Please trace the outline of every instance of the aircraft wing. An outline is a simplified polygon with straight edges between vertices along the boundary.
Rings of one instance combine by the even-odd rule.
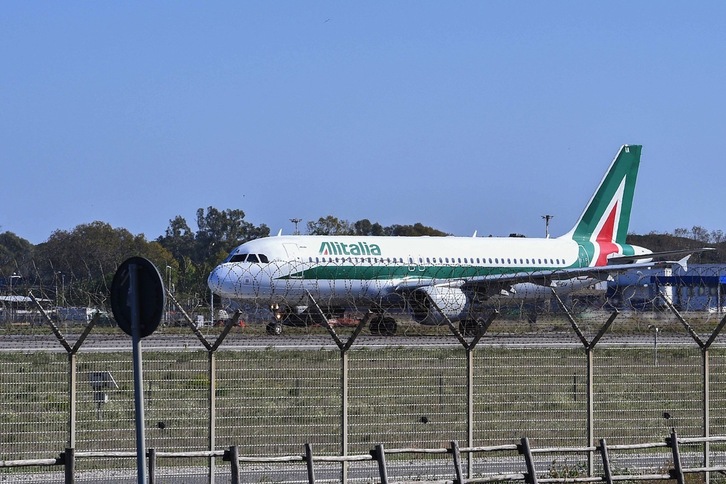
[[[555,286],[557,281],[563,281],[575,279],[590,279],[594,282],[606,280],[615,273],[641,268],[647,268],[668,267],[682,262],[676,263],[672,262],[648,262],[577,268],[539,271],[485,276],[475,278],[468,280],[461,286],[462,290],[470,290],[476,293],[484,294],[488,296],[497,295],[503,290],[508,291],[514,284],[530,283],[542,286]]]
[[[616,264],[603,266],[519,272],[504,274],[495,274],[462,279],[449,280],[438,282],[434,280],[428,283],[419,279],[403,280],[394,288],[396,293],[407,293],[422,287],[435,286],[456,288],[485,297],[497,296],[503,291],[509,291],[515,284],[530,283],[542,286],[555,286],[557,282],[575,279],[590,279],[594,282],[606,280],[615,273],[636,269],[650,269],[678,265],[685,268],[690,254],[679,261],[656,261]]]

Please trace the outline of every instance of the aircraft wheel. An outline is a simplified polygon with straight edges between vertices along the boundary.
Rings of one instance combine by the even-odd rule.
[[[477,333],[479,325],[479,322],[475,320],[462,320],[459,324],[459,329],[462,334],[466,336],[475,336]]]
[[[388,336],[392,336],[396,334],[397,328],[397,323],[394,318],[388,317],[377,317],[372,320],[369,327],[371,334],[376,335]]]
[[[282,323],[278,322],[267,323],[266,330],[269,335],[277,336],[281,336],[283,328],[282,327]]]
[[[385,328],[384,324],[385,318],[382,316],[375,316],[371,321],[369,325],[369,330],[372,335],[384,335],[384,328]]]
[[[381,333],[382,321],[383,317],[374,317],[369,324],[369,330],[372,335],[380,335]]]
[[[385,317],[387,318],[383,318],[381,332],[382,335],[388,336],[392,336],[396,334],[397,328],[397,323],[394,319],[390,317]]]

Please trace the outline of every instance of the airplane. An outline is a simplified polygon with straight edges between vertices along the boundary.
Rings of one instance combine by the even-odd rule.
[[[471,335],[481,320],[482,303],[495,298],[542,299],[553,294],[564,295],[607,279],[615,272],[657,266],[685,265],[689,255],[699,250],[654,253],[645,248],[626,243],[642,145],[622,145],[578,220],[568,233],[555,238],[489,237],[421,237],[281,235],[251,240],[234,249],[208,276],[208,287],[222,298],[266,304],[275,317],[267,326],[267,333],[280,335],[284,324],[303,324],[321,312],[327,316],[341,315],[347,307],[367,308],[375,313],[368,326],[372,334],[395,335],[397,323],[387,310],[393,307],[403,307],[417,323],[435,325],[458,322],[462,332]],[[676,261],[664,259],[685,256]]]

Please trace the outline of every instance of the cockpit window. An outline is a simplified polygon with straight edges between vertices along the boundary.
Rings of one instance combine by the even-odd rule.
[[[251,254],[243,253],[241,254],[235,254],[229,257],[227,262],[238,263],[244,262],[251,263],[269,263],[268,257],[263,254]]]

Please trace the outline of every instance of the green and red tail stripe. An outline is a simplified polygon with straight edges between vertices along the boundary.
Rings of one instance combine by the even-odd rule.
[[[607,264],[607,259],[610,254],[634,255],[634,250],[626,242],[642,146],[638,145],[623,145],[613,161],[595,193],[572,230],[563,237],[569,237],[576,241],[588,256],[589,264],[599,266]]]

